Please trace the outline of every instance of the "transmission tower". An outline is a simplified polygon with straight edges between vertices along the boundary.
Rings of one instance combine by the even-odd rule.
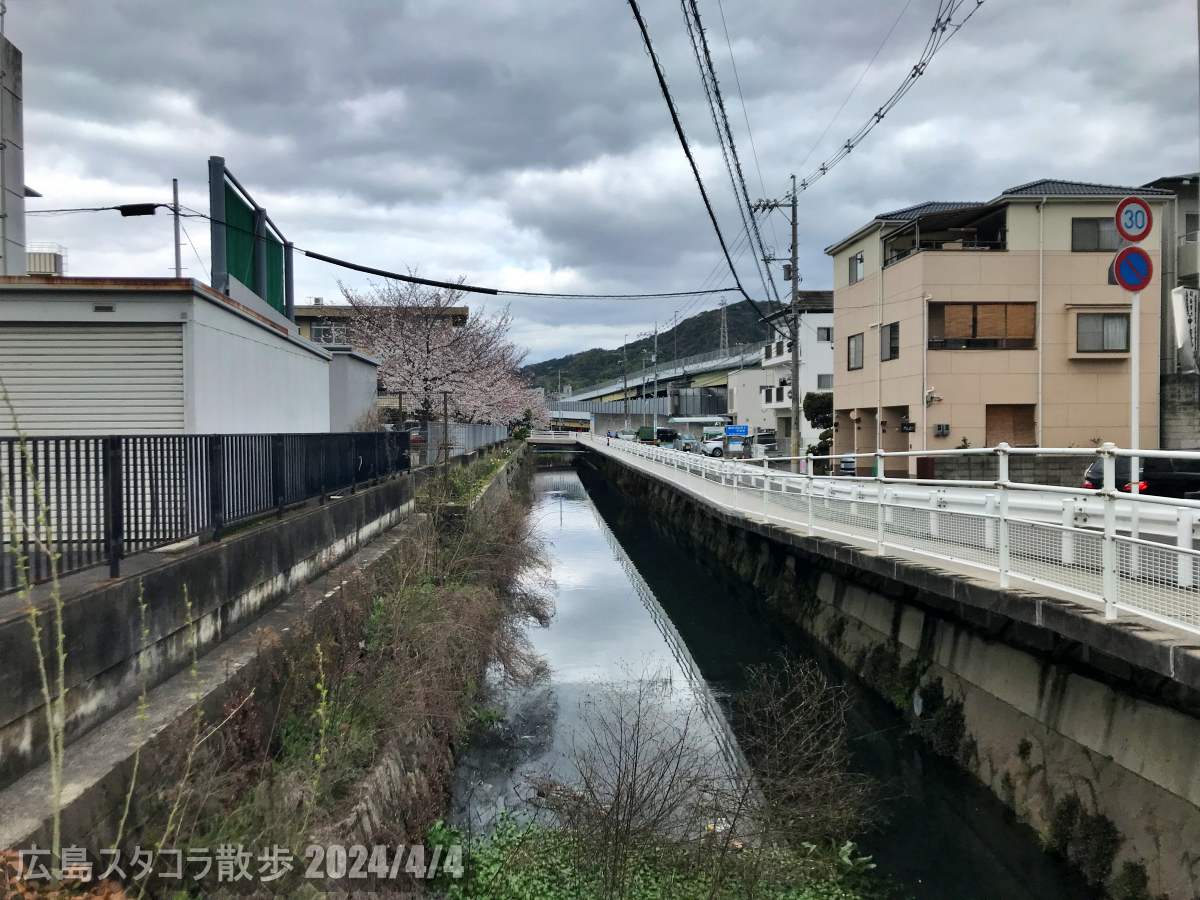
[[[723,296],[720,301],[720,324],[719,349],[723,351],[728,350],[729,346],[729,339],[726,301]]]

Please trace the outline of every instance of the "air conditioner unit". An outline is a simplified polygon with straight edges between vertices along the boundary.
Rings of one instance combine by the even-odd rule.
[[[949,437],[951,427],[949,423],[937,423],[935,426],[935,436],[940,437]]]

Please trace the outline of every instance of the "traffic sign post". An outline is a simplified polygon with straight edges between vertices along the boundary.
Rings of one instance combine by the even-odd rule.
[[[1127,246],[1118,252],[1113,263],[1113,273],[1118,284],[1131,295],[1129,335],[1130,347],[1130,449],[1136,454],[1140,447],[1140,321],[1141,291],[1148,287],[1153,277],[1153,264],[1148,254],[1140,246]],[[1129,196],[1123,199],[1117,206],[1114,218],[1116,229],[1121,237],[1135,245],[1148,237],[1153,225],[1153,217],[1149,204],[1140,197]],[[1139,494],[1140,476],[1140,459],[1135,455],[1130,458],[1129,491],[1133,496]],[[1131,510],[1131,537],[1136,541],[1139,535],[1137,503]],[[1139,554],[1135,543],[1131,548],[1131,564],[1135,572],[1138,568]]]

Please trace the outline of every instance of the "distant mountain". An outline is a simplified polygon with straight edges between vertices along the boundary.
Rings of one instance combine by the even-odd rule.
[[[612,349],[595,348],[525,366],[523,372],[548,392],[557,392],[561,372],[561,384],[580,389],[596,382],[619,379],[622,373],[622,348]],[[660,332],[658,340],[660,361],[719,349],[720,311],[714,308],[681,320],[677,326]],[[769,327],[760,321],[758,313],[745,300],[726,307],[730,345],[765,341]],[[625,349],[629,372],[638,371],[643,367],[643,350],[647,351],[646,360],[653,347],[653,338],[649,337],[630,342]]]

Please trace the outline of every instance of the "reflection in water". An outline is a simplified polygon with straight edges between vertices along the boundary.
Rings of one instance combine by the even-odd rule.
[[[839,681],[849,677],[812,642],[765,610],[749,587],[692,556],[649,526],[640,510],[583,467],[583,482],[574,471],[539,472],[535,477],[535,528],[548,545],[557,612],[548,628],[530,630],[532,647],[547,660],[548,681],[532,689],[497,690],[492,703],[503,711],[503,722],[485,730],[462,756],[455,780],[452,818],[474,831],[487,826],[501,810],[521,810],[529,778],[548,772],[561,779],[571,776],[570,753],[581,707],[601,684],[629,682],[647,673],[670,678],[680,707],[699,709],[708,732],[731,766],[741,766],[741,757],[718,702],[740,686],[744,666],[767,661],[782,650],[814,656]],[[887,800],[882,828],[860,842],[884,871],[914,897],[965,900],[977,898],[1066,898],[1087,896],[1039,848],[1033,833],[1012,821],[1000,803],[966,775],[922,751],[893,709],[852,682],[854,766],[880,780]]]

